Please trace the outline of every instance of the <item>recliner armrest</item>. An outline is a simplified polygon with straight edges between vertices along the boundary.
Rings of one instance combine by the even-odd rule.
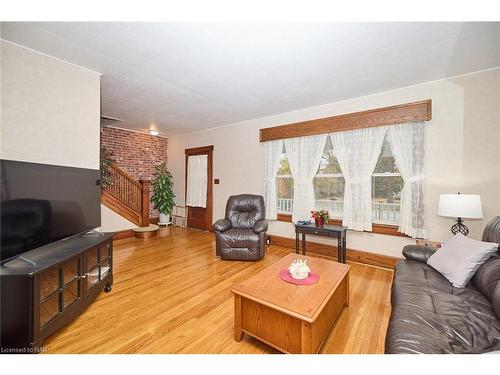
[[[414,245],[408,245],[404,247],[402,252],[404,257],[409,260],[413,260],[418,261],[423,263],[427,263],[427,260],[435,253],[436,249],[428,246]]]
[[[214,231],[221,232],[223,232],[231,228],[232,226],[230,221],[226,219],[218,219],[214,224]]]
[[[259,233],[267,231],[268,227],[268,223],[267,220],[259,220],[254,224],[253,231],[258,234],[260,234]]]

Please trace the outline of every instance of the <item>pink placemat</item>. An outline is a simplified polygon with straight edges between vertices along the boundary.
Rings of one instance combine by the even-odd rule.
[[[300,280],[292,278],[288,270],[284,269],[279,272],[279,277],[283,280],[290,283],[298,285],[308,285],[315,284],[320,278],[319,274],[314,272],[310,272],[308,277]]]

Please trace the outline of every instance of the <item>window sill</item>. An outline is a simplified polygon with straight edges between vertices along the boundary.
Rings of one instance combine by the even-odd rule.
[[[378,224],[374,223],[372,226],[372,231],[366,233],[371,233],[389,235],[403,237],[410,237],[405,234],[398,231],[398,226],[392,225],[382,224]],[[277,221],[288,222],[292,223],[292,215],[279,213],[277,215]],[[338,219],[332,219],[334,220],[329,220],[329,224],[336,225],[342,225],[342,221]]]
[[[288,222],[292,223],[292,215],[287,214],[283,214],[279,213],[277,215],[277,221]]]

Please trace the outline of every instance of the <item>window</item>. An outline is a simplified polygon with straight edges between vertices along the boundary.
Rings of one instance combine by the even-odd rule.
[[[376,166],[372,175],[372,223],[395,226],[400,224],[400,203],[403,180],[395,162],[389,142],[386,135]],[[323,209],[328,210],[332,219],[342,219],[344,191],[345,182],[330,139],[328,136],[317,172],[313,180],[315,199],[315,209]],[[293,199],[294,195],[293,182],[285,145],[283,145],[277,177],[277,210],[279,214],[291,215],[293,208]]]
[[[399,225],[400,221],[400,205],[401,193],[403,182],[401,175],[396,165],[389,142],[386,135],[379,158],[372,177],[372,220],[374,223],[394,225]]]
[[[293,181],[286,151],[285,145],[283,145],[283,149],[280,158],[280,165],[278,171],[276,180],[277,196],[277,213],[291,214],[293,207]]]
[[[315,209],[324,209],[329,211],[331,218],[341,218],[342,214],[344,189],[344,179],[342,175],[340,167],[334,153],[333,146],[330,137],[327,137],[327,139],[322,157],[316,175],[313,180],[314,191],[315,195]]]

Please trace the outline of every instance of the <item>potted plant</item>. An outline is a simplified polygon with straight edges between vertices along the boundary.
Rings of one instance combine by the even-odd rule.
[[[325,223],[327,223],[329,218],[329,214],[327,210],[315,210],[311,211],[311,217],[315,219],[315,223],[316,227],[323,227]]]
[[[173,192],[173,176],[167,169],[166,163],[163,162],[156,166],[153,176],[152,184],[153,188],[153,194],[151,198],[151,201],[155,209],[159,210],[159,223],[164,224],[168,224],[170,221],[170,215],[173,209],[175,195]]]

